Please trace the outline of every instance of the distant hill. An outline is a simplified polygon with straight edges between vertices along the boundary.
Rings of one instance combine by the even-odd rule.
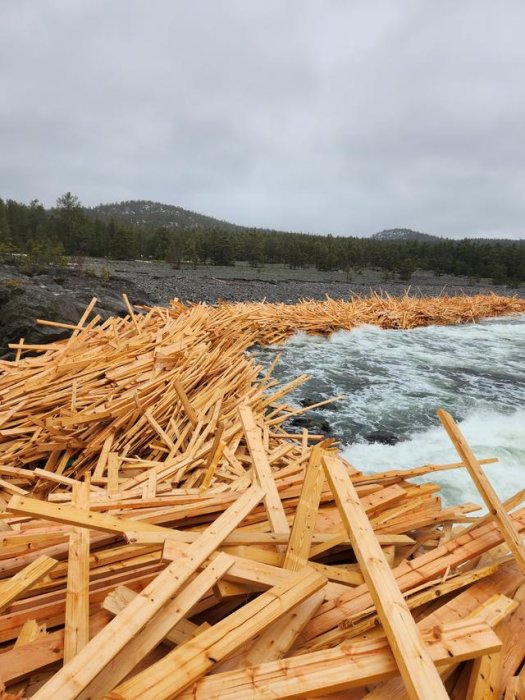
[[[387,229],[372,235],[371,238],[376,240],[391,241],[410,241],[433,242],[444,240],[441,237],[412,230],[413,229],[399,228]]]
[[[234,224],[188,210],[178,206],[143,200],[131,200],[115,203],[101,204],[91,208],[86,208],[86,212],[102,219],[113,219],[134,227],[153,227],[182,228],[211,227],[215,226],[221,229],[233,231],[242,228]]]

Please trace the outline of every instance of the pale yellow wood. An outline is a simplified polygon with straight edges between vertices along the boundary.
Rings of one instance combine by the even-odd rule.
[[[493,516],[500,529],[504,539],[521,569],[525,574],[525,550],[520,537],[491,484],[484,473],[479,463],[467,442],[451,415],[442,409],[438,409],[438,416],[466,467],[489,511]]]
[[[137,593],[133,590],[124,586],[119,586],[106,596],[102,605],[103,609],[115,616],[119,613],[136,597]],[[169,642],[174,645],[187,641],[198,633],[200,626],[184,618],[183,618],[164,636],[164,642]],[[207,567],[206,572],[210,582],[216,578],[211,578],[212,572],[218,572],[222,569],[217,565],[217,561],[223,562],[229,566],[233,563],[233,559],[225,560],[227,559],[217,557],[214,561],[215,566]],[[163,615],[167,613],[167,608],[163,611]],[[225,565],[224,573],[228,570]],[[192,592],[196,589],[193,585]]]
[[[13,647],[15,648],[20,647],[46,635],[46,625],[38,623],[35,619],[31,619],[25,621]]]
[[[322,457],[326,475],[329,482],[363,574],[407,689],[410,698],[421,700],[448,700],[448,696],[436,668],[425,647],[419,631],[378,542],[345,466],[337,457],[327,454]]]
[[[74,528],[70,536],[67,579],[65,619],[64,650],[64,663],[68,663],[89,641],[89,594],[90,532],[85,528]],[[76,483],[73,487],[73,504],[80,509],[89,510],[89,504],[90,488],[89,481]]]
[[[322,590],[308,598],[292,610],[283,615],[263,632],[255,641],[233,657],[224,661],[213,669],[212,673],[223,672],[239,668],[243,668],[271,661],[285,657],[305,625],[311,618],[323,601],[325,596]]]
[[[177,696],[177,700],[208,700],[219,697],[223,700],[266,700],[270,698],[289,699],[308,698],[371,684],[396,675],[398,668],[386,638],[343,644],[333,648],[262,664],[242,670],[231,671],[203,678],[185,692]],[[444,625],[424,637],[427,652],[435,663],[440,665],[450,663],[452,657],[457,662],[497,650],[502,644],[488,624],[478,621]],[[111,698],[130,698],[134,696],[113,694]],[[383,700],[390,700],[387,695]]]
[[[125,533],[137,530],[157,533],[162,540],[172,540],[183,543],[187,542],[187,537],[178,530],[161,527],[144,521],[118,517],[92,511],[85,511],[74,506],[54,504],[23,496],[12,496],[6,507],[10,512],[42,518],[53,521],[105,532],[116,533]]]
[[[323,452],[321,447],[317,445],[311,451],[301,491],[299,502],[297,506],[283,566],[287,569],[296,571],[306,566],[309,557],[312,540],[321,494],[325,480],[321,460]]]
[[[173,386],[177,393],[188,417],[193,427],[197,427],[198,419],[196,413],[190,402],[185,390],[181,383],[177,378],[173,382]]]
[[[214,561],[181,591],[152,617],[144,628],[138,632],[134,636],[122,651],[116,655],[104,669],[86,686],[81,694],[77,696],[78,700],[85,700],[101,697],[110,690],[132,671],[139,661],[160,642],[166,639],[174,643],[178,639],[176,628],[183,618],[216,583],[224,574],[233,562],[232,558],[224,554],[220,554]],[[122,614],[140,595],[130,599],[118,614]]]
[[[54,700],[59,697],[63,700],[77,698],[84,689],[88,687],[159,611],[180,589],[189,578],[215,550],[225,536],[231,532],[261,500],[263,492],[260,487],[254,486],[242,496],[210,525],[196,542],[188,547],[187,551],[161,573],[118,615],[67,664],[47,683],[34,695],[35,700]]]
[[[220,622],[201,633],[198,637],[175,649],[145,671],[127,680],[112,693],[112,697],[141,700],[164,700],[174,697],[229,654],[233,653],[248,640],[266,628],[288,610],[294,607],[324,586],[326,582],[325,578],[308,568],[298,572],[289,574],[287,582],[262,594]]]
[[[257,480],[265,490],[265,503],[269,519],[273,532],[280,534],[289,534],[290,530],[279,495],[265,449],[262,441],[261,430],[256,424],[251,408],[247,406],[239,406],[239,413],[247,444],[257,476]]]
[[[58,564],[57,560],[43,554],[13,576],[4,582],[0,589],[0,612],[7,607],[23,593],[49,573]]]
[[[116,496],[119,492],[119,480],[120,458],[117,452],[109,452],[107,460],[107,489],[109,497]]]

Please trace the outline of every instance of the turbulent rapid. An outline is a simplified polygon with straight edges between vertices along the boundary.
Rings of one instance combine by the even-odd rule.
[[[436,416],[436,408],[443,407],[455,417],[478,457],[498,457],[500,463],[484,467],[501,498],[506,498],[525,486],[525,315],[456,326],[433,326],[408,330],[383,330],[373,326],[363,326],[351,331],[338,332],[327,338],[297,334],[286,345],[257,348],[257,359],[267,366],[278,351],[284,353],[273,374],[281,381],[287,381],[302,373],[311,374],[311,380],[293,392],[292,397],[298,403],[343,394],[344,400],[316,414],[328,421],[334,434],[345,443],[344,455],[357,468],[368,471],[413,467],[428,463],[456,462],[458,458]],[[441,483],[445,500],[451,503],[480,500],[466,471],[454,470],[431,475],[431,480]],[[377,431],[392,433],[399,442],[394,445],[369,443],[370,435]]]

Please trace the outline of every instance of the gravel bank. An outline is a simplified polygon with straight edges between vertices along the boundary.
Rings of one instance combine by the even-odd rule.
[[[365,270],[347,279],[344,272],[321,272],[314,269],[290,270],[282,266],[267,266],[259,270],[241,265],[230,267],[201,267],[197,269],[175,269],[167,263],[143,261],[113,261],[88,259],[81,270],[57,269],[31,276],[23,274],[13,265],[0,265],[0,354],[6,353],[7,345],[23,337],[27,343],[42,343],[56,340],[67,335],[67,331],[35,325],[38,318],[75,324],[94,295],[99,299],[97,310],[102,317],[127,313],[122,297],[123,292],[127,293],[132,303],[147,305],[168,305],[171,299],[212,304],[221,301],[260,301],[294,303],[302,299],[321,299],[327,296],[344,300],[355,294],[366,295],[373,291],[399,296],[408,291],[411,295],[429,296],[485,293],[493,291],[501,295],[518,295],[525,298],[525,286],[518,289],[490,285],[488,280],[477,281],[448,276],[438,276],[428,273],[416,273],[409,284],[385,279],[383,273],[376,270]]]

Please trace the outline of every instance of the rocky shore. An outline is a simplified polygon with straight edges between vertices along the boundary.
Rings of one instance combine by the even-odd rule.
[[[271,265],[256,270],[248,266],[220,267],[202,266],[197,269],[175,269],[167,263],[152,261],[113,261],[89,259],[74,267],[60,267],[27,274],[12,264],[0,264],[0,352],[5,356],[8,344],[22,337],[29,343],[50,342],[64,336],[64,330],[35,325],[38,318],[75,324],[93,296],[98,297],[97,311],[104,318],[110,315],[122,315],[127,312],[121,296],[125,291],[133,304],[154,304],[167,305],[173,297],[185,301],[214,304],[220,301],[261,301],[293,303],[306,298],[321,299],[327,297],[346,299],[355,294],[366,295],[373,291],[399,296],[408,292],[413,295],[430,296],[494,292],[498,294],[525,296],[525,286],[518,289],[491,285],[489,280],[476,281],[458,277],[439,276],[426,272],[417,272],[408,283],[386,278],[382,271],[366,270],[348,274],[342,271],[324,272],[313,269],[290,270],[283,266]]]

